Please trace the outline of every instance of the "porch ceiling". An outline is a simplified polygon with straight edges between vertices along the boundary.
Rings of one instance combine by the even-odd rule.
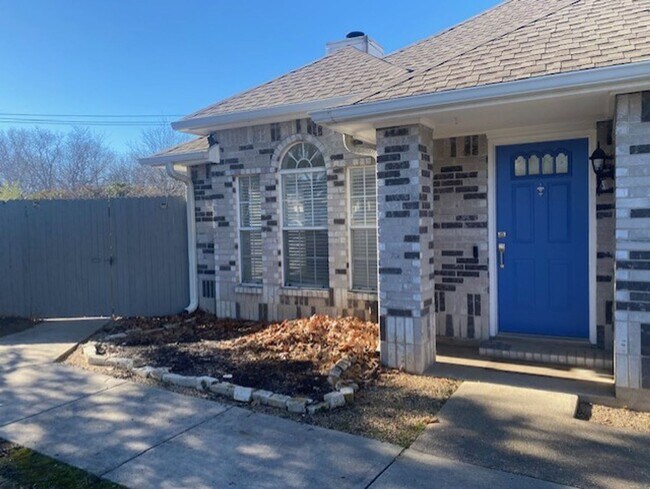
[[[434,138],[481,134],[488,134],[492,132],[519,129],[523,127],[562,125],[569,123],[593,123],[613,117],[614,94],[608,90],[599,92],[564,94],[554,94],[533,99],[526,98],[504,101],[489,101],[465,106],[453,105],[420,111],[415,114],[406,114],[387,117],[327,124],[331,128],[351,135],[365,141],[374,142],[377,128],[419,123],[434,129]]]

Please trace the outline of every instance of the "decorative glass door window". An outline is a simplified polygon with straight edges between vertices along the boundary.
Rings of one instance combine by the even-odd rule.
[[[560,151],[555,154],[548,153],[542,154],[519,155],[514,158],[513,163],[513,172],[515,177],[536,176],[542,175],[545,176],[567,174],[570,172],[570,155],[565,151]]]

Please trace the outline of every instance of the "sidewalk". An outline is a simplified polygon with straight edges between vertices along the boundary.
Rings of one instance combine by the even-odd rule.
[[[523,474],[537,478],[580,487],[625,488],[650,488],[650,435],[631,431],[602,426],[573,418],[578,398],[574,395],[477,382],[464,382],[438,413],[439,423],[429,426],[410,448],[415,451],[513,473]]]
[[[33,365],[52,363],[76,346],[79,342],[83,341],[108,322],[108,319],[73,319],[69,320],[47,320],[37,324],[31,328],[9,336],[0,337],[0,371]]]
[[[423,454],[386,443],[316,427],[124,381],[62,365],[43,365],[51,362],[75,343],[84,339],[96,325],[71,322],[35,328],[0,340],[0,350],[3,354],[12,353],[13,360],[0,369],[0,437],[17,443],[127,486],[137,488],[287,487],[362,488],[383,488],[430,487],[433,480],[441,488],[478,488],[509,487],[554,488],[559,486],[538,480]]]

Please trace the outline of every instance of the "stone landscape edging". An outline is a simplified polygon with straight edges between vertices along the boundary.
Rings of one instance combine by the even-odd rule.
[[[359,389],[358,384],[340,379],[341,375],[354,364],[355,358],[351,356],[347,356],[339,360],[328,372],[328,382],[335,390],[324,395],[323,401],[318,402],[311,398],[300,396],[290,396],[272,392],[267,390],[242,386],[228,382],[209,376],[185,376],[173,373],[169,367],[155,367],[143,364],[130,358],[97,354],[98,342],[88,342],[81,348],[88,365],[117,367],[128,371],[141,378],[149,378],[179,387],[190,388],[203,392],[209,392],[226,397],[238,402],[248,404],[252,402],[298,414],[308,413],[312,415],[325,410],[332,410],[353,402],[355,392]],[[112,339],[124,339],[128,336],[119,334],[106,337]],[[136,333],[143,334],[139,329]]]

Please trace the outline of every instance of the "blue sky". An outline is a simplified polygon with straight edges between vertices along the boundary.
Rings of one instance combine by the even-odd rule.
[[[326,42],[343,38],[348,31],[361,30],[371,35],[389,52],[428,36],[497,4],[499,0],[464,0],[460,2],[423,0],[398,2],[381,0],[369,1],[331,0],[320,2],[297,1],[147,0],[0,0],[0,113],[53,114],[152,114],[157,121],[165,115],[185,114],[268,80],[322,56]],[[126,142],[138,138],[141,127],[96,127],[116,150],[125,149]],[[15,124],[0,123],[0,130]]]

